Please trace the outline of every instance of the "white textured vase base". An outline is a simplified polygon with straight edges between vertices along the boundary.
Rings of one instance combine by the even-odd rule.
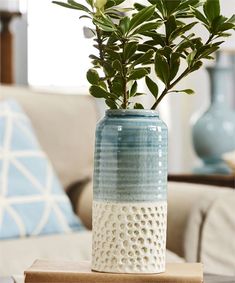
[[[92,252],[92,269],[101,272],[128,273],[160,273],[165,271],[166,230],[167,214],[167,202],[165,201],[138,203],[140,202],[121,203],[98,201],[93,201],[93,229]]]

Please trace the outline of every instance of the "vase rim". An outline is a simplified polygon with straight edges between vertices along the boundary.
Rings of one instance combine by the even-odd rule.
[[[155,117],[159,117],[159,114],[157,110],[153,110],[137,109],[109,109],[105,112],[107,116],[136,116]]]

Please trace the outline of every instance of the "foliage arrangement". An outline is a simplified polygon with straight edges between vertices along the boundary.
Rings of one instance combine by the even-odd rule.
[[[86,0],[87,5],[83,5],[72,0],[68,0],[67,3],[56,1],[52,3],[68,8],[84,12],[79,18],[89,18],[95,27],[91,30],[94,35],[94,47],[99,51],[94,55],[90,55],[94,67],[87,72],[87,79],[91,85],[90,90],[91,95],[98,98],[104,98],[107,105],[112,109],[125,109],[132,108],[139,109],[143,108],[142,104],[133,102],[133,98],[144,94],[138,92],[138,80],[144,78],[147,86],[155,101],[151,109],[155,109],[167,94],[173,92],[183,92],[187,94],[194,94],[192,89],[178,90],[174,88],[182,79],[201,68],[204,60],[213,59],[212,54],[219,49],[223,41],[220,39],[232,35],[227,31],[235,29],[235,14],[230,19],[221,15],[219,0],[148,0],[148,7],[136,2],[132,8],[123,8],[126,0]],[[208,31],[208,38],[204,41],[195,31],[195,25],[200,25]],[[160,94],[157,77],[164,85],[164,89]],[[152,67],[155,71],[156,79],[150,79],[150,74]]]

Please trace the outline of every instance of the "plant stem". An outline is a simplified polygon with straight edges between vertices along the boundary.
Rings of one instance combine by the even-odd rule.
[[[99,50],[99,55],[102,62],[102,64],[103,66],[105,62],[104,53],[103,47],[102,45],[102,41],[100,29],[96,26],[97,41]],[[110,79],[107,79],[108,86],[109,90],[109,92],[111,92],[112,86]],[[104,72],[105,74],[105,69]],[[104,67],[103,68],[104,70]]]
[[[122,107],[123,109],[127,109],[128,105],[127,88],[127,76],[126,61],[124,57],[124,51],[126,43],[126,42],[124,39],[122,42],[122,50],[123,48],[122,57],[123,74],[123,84],[124,82],[123,89],[123,100]]]
[[[168,92],[171,89],[180,81],[187,75],[190,73],[190,69],[188,68],[186,68],[184,72],[173,82],[169,86],[165,87],[165,88],[159,97],[156,101],[151,108],[151,110],[155,110],[159,104]]]
[[[161,95],[159,97],[155,102],[151,108],[151,110],[155,110],[161,101],[165,96],[167,94],[168,90],[169,89],[165,88]]]
[[[215,35],[211,34],[206,43],[205,44],[205,45],[209,44],[212,40],[214,36]]]

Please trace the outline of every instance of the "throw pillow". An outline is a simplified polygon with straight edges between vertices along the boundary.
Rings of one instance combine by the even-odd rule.
[[[36,137],[30,121],[17,102],[13,100],[0,102],[0,239],[41,235],[44,234],[64,233],[76,230],[83,229],[80,221],[73,212],[71,204],[67,196],[63,190],[48,159],[39,144]]]

